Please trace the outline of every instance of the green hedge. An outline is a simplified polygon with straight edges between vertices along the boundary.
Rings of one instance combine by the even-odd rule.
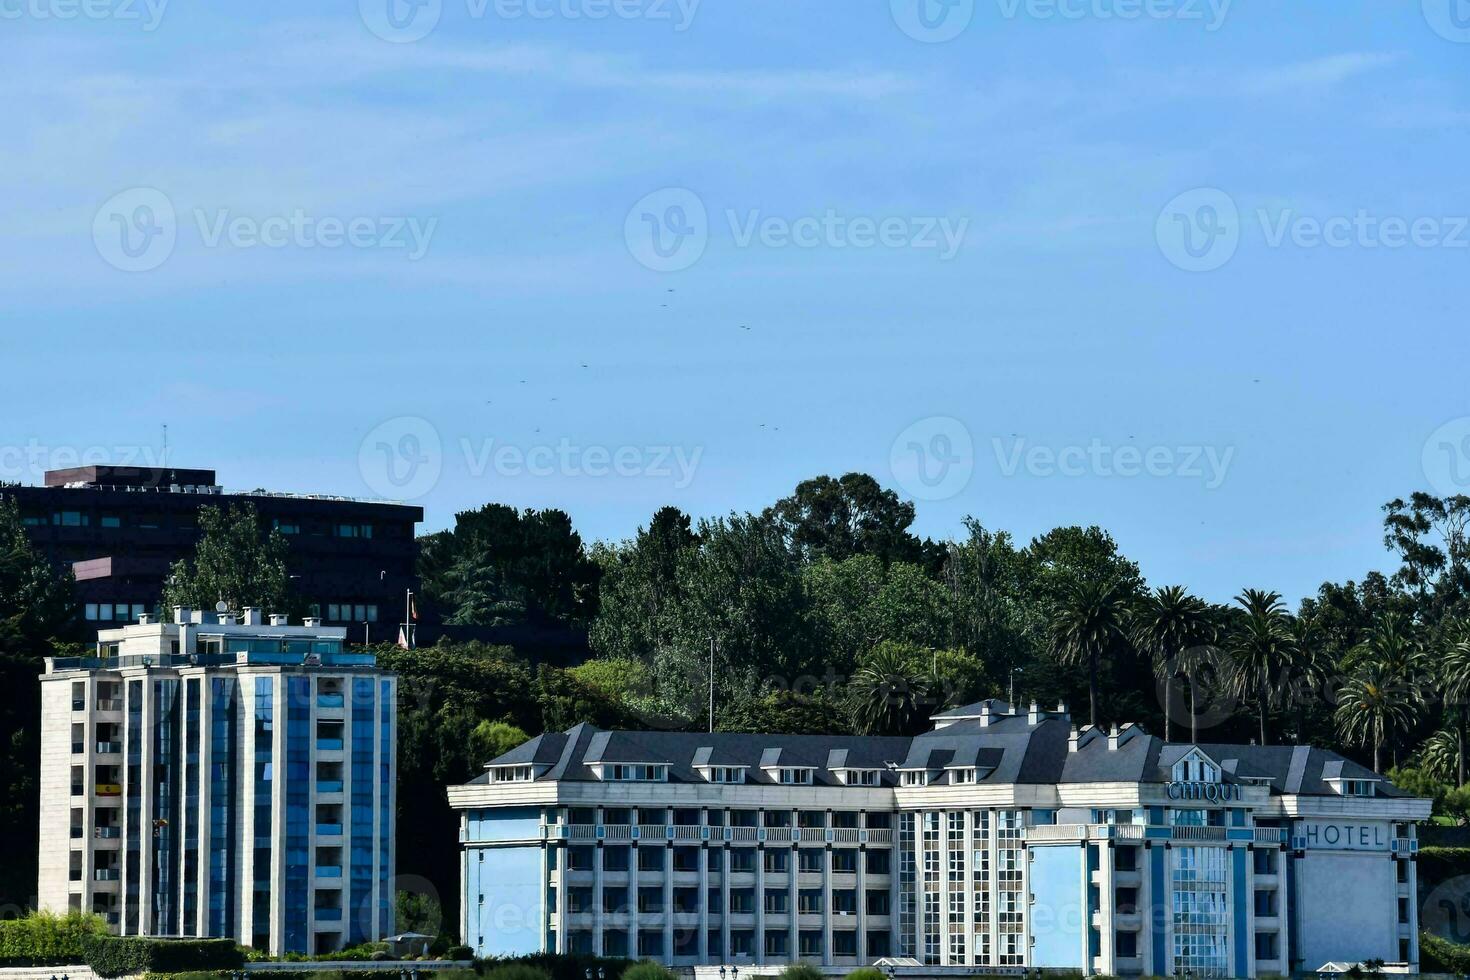
[[[1470,946],[1458,945],[1432,933],[1420,932],[1420,962],[1421,972],[1428,973],[1470,974]]]
[[[245,962],[245,953],[230,939],[157,939],[129,936],[89,935],[84,937],[81,944],[84,961],[101,977],[113,977],[142,973],[179,973],[195,971],[226,971],[241,969]]]
[[[23,918],[0,921],[0,966],[44,966],[77,964],[85,961],[81,942],[85,936],[105,934],[108,928],[101,917],[74,911],[64,916],[43,912],[33,912]]]
[[[499,967],[507,965],[526,965],[542,971],[550,976],[551,980],[586,980],[590,968],[593,977],[600,977],[604,980],[622,980],[623,974],[635,961],[623,958],[598,957],[588,954],[569,954],[540,953],[517,957],[491,957],[476,962],[481,973],[487,974]]]

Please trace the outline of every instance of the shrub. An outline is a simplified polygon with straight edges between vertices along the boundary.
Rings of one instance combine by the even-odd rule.
[[[15,966],[39,966],[77,964],[83,962],[82,940],[84,936],[106,934],[107,926],[102,917],[72,911],[62,917],[48,912],[33,912],[22,918],[0,921],[0,964]]]
[[[485,974],[485,980],[551,980],[550,974],[546,971],[523,963],[508,963],[503,965],[495,966]]]
[[[787,966],[779,975],[779,980],[825,980],[824,976],[821,971],[809,964],[799,962]]]
[[[643,960],[629,966],[623,972],[621,980],[676,980],[675,975],[665,967],[651,960]]]
[[[1422,932],[1420,936],[1421,971],[1425,973],[1440,973],[1464,975],[1470,972],[1470,946],[1459,945],[1432,933]]]
[[[552,980],[586,980],[589,969],[592,976],[607,980],[619,980],[632,961],[623,958],[599,957],[589,954],[536,953],[518,957],[490,957],[477,961],[480,971],[487,972],[504,965],[527,965],[549,974]]]
[[[845,980],[888,980],[883,972],[877,968],[873,967],[861,967],[845,975]]]
[[[113,977],[143,973],[178,973],[196,971],[223,971],[239,969],[244,965],[245,955],[233,941],[226,939],[188,939],[168,940],[131,936],[125,937],[97,934],[82,937],[81,946],[84,961],[101,977]]]
[[[474,952],[470,947],[463,945],[455,945],[448,948],[445,954],[447,959],[458,961],[472,960],[474,957]]]

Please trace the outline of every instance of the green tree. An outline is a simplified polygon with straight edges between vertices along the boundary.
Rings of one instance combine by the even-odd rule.
[[[1240,608],[1227,638],[1227,649],[1233,663],[1236,694],[1255,701],[1258,715],[1260,745],[1267,745],[1266,717],[1295,651],[1295,646],[1290,617],[1278,593],[1246,588],[1236,599]]]
[[[887,640],[927,647],[945,646],[952,633],[952,599],[948,590],[917,565],[897,561],[886,566],[874,555],[857,555],[838,562],[824,558],[807,565],[801,572],[806,614],[821,661],[839,674],[850,676],[860,658],[877,643]]]
[[[588,558],[568,515],[558,510],[520,512],[500,504],[488,504],[478,509],[457,514],[454,528],[421,537],[418,567],[424,597],[441,612],[447,624],[483,626],[530,624],[584,624],[591,621],[597,609],[598,566]]]
[[[1130,624],[1135,647],[1152,658],[1156,676],[1164,681],[1165,741],[1172,737],[1172,720],[1171,715],[1173,680],[1183,672],[1182,660],[1187,650],[1214,642],[1215,635],[1214,623],[1206,603],[1189,593],[1181,586],[1164,586],[1145,596],[1133,613]]]
[[[1461,625],[1456,631],[1467,638],[1447,642],[1438,660],[1438,675],[1447,715],[1452,709],[1455,717],[1453,733],[1455,766],[1454,771],[1457,786],[1464,786],[1466,782],[1466,753],[1467,703],[1470,703],[1470,636]]]
[[[36,848],[20,844],[35,841],[39,802],[39,766],[40,690],[38,678],[44,668],[43,657],[56,653],[59,642],[81,640],[71,569],[54,566],[28,540],[16,502],[0,495],[0,838],[11,843],[5,860],[0,862],[0,906],[27,907],[36,885]]]
[[[530,736],[522,729],[508,722],[481,720],[470,733],[470,745],[471,759],[487,763],[501,756],[529,740]]]
[[[691,529],[690,518],[675,507],[664,507],[655,513],[647,528],[640,528],[634,539],[617,546],[597,545],[591,556],[601,569],[598,616],[591,625],[589,638],[592,648],[605,657],[650,661],[657,650],[669,646],[683,596],[678,579],[678,569],[687,551],[698,545],[698,538]]]
[[[931,688],[932,674],[927,663],[930,653],[913,646],[894,642],[882,642],[863,658],[853,679],[850,696],[855,727],[860,733],[890,735],[912,734],[923,728],[932,707]]]
[[[1374,772],[1381,772],[1381,749],[1390,732],[1409,727],[1417,715],[1418,699],[1387,665],[1376,661],[1368,661],[1363,663],[1338,692],[1337,725],[1342,738],[1349,743],[1372,746]]]
[[[1098,725],[1098,693],[1102,665],[1129,649],[1127,625],[1131,601],[1131,590],[1125,580],[1110,576],[1101,578],[1087,578],[1066,582],[1052,605],[1049,628],[1052,651],[1063,664],[1084,667],[1087,673],[1091,725]]]
[[[915,516],[914,504],[901,500],[893,491],[883,489],[870,474],[849,473],[839,478],[821,476],[800,482],[792,495],[778,501],[764,513],[782,532],[791,550],[803,562],[824,558],[840,561],[859,555],[872,555],[886,564],[895,561],[921,562],[938,558],[938,550],[908,532]]]
[[[220,602],[237,611],[247,606],[273,611],[284,611],[291,607],[291,593],[287,564],[289,548],[279,529],[264,530],[253,503],[246,502],[224,509],[208,505],[199,509],[200,536],[192,558],[181,559],[173,564],[163,595],[163,607],[186,606],[198,609],[212,609]]]

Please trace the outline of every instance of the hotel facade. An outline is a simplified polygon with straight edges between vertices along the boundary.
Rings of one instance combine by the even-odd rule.
[[[242,617],[177,609],[172,623],[141,622],[100,632],[95,657],[47,658],[42,684],[39,906],[55,912],[77,909],[99,913],[122,935],[227,937],[273,954],[323,952],[388,935],[392,932],[396,759],[396,677],[376,669],[373,654],[343,652],[344,631],[307,618],[299,627],[247,608]]]
[[[485,774],[448,792],[459,814],[462,849],[461,933],[478,955],[557,951],[654,958],[673,966],[773,966],[801,960],[840,970],[887,959],[931,974],[1066,969],[1091,974],[1244,977],[1311,971],[1329,960],[1418,964],[1414,823],[1429,817],[1431,801],[1410,797],[1357,763],[1312,747],[1167,744],[1132,725],[1107,731],[1073,725],[1067,714],[986,701],[939,715],[932,731],[911,739],[601,731],[588,725],[538,737],[488,764]]]

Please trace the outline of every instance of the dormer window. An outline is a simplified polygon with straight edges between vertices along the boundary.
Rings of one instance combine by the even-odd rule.
[[[838,778],[843,784],[851,786],[868,786],[872,787],[881,786],[881,771],[872,769],[843,769],[836,772]]]
[[[901,785],[906,787],[919,786],[926,786],[928,783],[928,772],[923,770],[906,770],[901,773]]]
[[[811,769],[807,768],[783,767],[778,770],[778,780],[781,784],[792,785],[810,785],[813,781],[813,774]]]
[[[517,765],[513,766],[500,766],[488,768],[488,777],[490,782],[525,782],[534,780],[534,768],[530,765]]]
[[[1340,781],[1340,794],[1346,796],[1369,797],[1375,796],[1376,789],[1374,781],[1366,780],[1349,779]]]
[[[973,784],[977,782],[977,771],[973,768],[960,768],[951,770],[951,784],[958,785],[962,785]]]
[[[1217,766],[1196,753],[1192,753],[1174,764],[1172,771],[1172,780],[1176,782],[1209,783],[1218,783],[1220,779],[1220,772]]]
[[[707,769],[707,778],[711,783],[730,784],[743,784],[745,780],[745,767],[714,766]]]
[[[667,781],[667,765],[649,764],[615,764],[604,768],[605,778],[614,781],[639,782],[660,782]]]

